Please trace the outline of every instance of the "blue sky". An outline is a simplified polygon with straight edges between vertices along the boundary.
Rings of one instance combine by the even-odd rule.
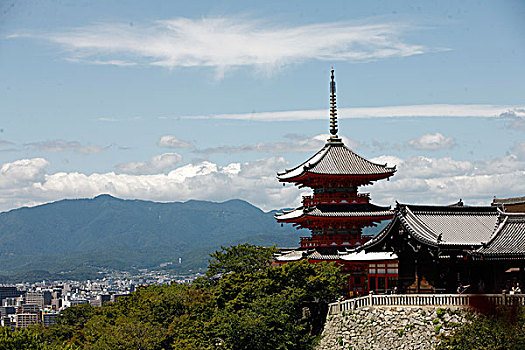
[[[3,1],[0,5],[0,195],[0,211],[66,198],[90,197],[107,192],[119,197],[166,201],[197,199],[224,200],[241,197],[266,210],[298,205],[301,193],[296,188],[279,186],[274,173],[305,160],[323,145],[328,129],[328,94],[330,67],[336,68],[340,131],[351,148],[370,159],[399,167],[393,179],[366,188],[377,203],[450,203],[461,197],[469,204],[488,204],[493,196],[520,196],[525,194],[525,3],[521,1],[406,1],[334,1],[329,4],[307,1],[203,1],[199,2],[151,1]]]

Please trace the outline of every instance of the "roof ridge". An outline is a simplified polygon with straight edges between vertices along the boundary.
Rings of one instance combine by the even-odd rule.
[[[406,211],[405,212],[409,215],[410,215],[411,219],[425,231],[431,235],[435,237],[432,238],[436,239],[436,242],[432,242],[428,239],[424,237],[420,237],[424,240],[426,240],[430,243],[434,244],[439,243],[437,240],[441,233],[439,234],[438,234],[421,220],[417,217],[417,216],[410,208],[406,207]],[[414,234],[415,232],[417,237],[418,236],[416,232],[407,224],[404,225],[410,228],[408,229]],[[402,218],[401,218],[403,222],[403,219],[406,221],[406,218]]]
[[[346,149],[352,153],[356,156],[360,158],[365,161],[378,166],[383,167],[387,169],[391,169],[395,170],[396,169],[396,165],[395,165],[392,167],[388,167],[386,162],[384,165],[377,163],[371,161],[357,153],[343,143],[342,146]]]
[[[506,223],[508,219],[508,217],[505,217],[499,224],[493,233],[488,241],[480,248],[478,250],[482,249],[490,245],[499,235],[499,234],[505,226]]]
[[[322,148],[309,158],[305,161],[294,167],[289,169],[285,169],[284,171],[280,172],[277,173],[278,176],[284,175],[297,169],[306,164],[312,159],[324,151],[326,152],[328,148],[328,143],[326,143]]]

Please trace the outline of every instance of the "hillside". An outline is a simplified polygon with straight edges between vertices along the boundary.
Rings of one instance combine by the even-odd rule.
[[[173,262],[170,268],[180,272],[186,272],[206,266],[208,254],[219,246],[247,242],[260,245],[298,246],[299,236],[308,234],[289,227],[276,224],[272,212],[266,213],[243,200],[232,200],[221,203],[198,201],[164,203],[136,200],[121,200],[105,194],[91,199],[65,200],[29,208],[21,208],[0,214],[0,276],[18,275],[18,279],[29,278],[49,278],[60,272],[69,275],[93,273],[101,267],[116,269],[151,268],[166,262]],[[182,258],[182,264],[178,264],[178,258]]]

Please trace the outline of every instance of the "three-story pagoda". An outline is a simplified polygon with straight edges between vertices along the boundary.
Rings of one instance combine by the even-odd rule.
[[[363,228],[377,225],[382,221],[392,219],[393,213],[390,208],[371,204],[369,193],[359,193],[358,187],[371,184],[375,181],[391,177],[396,172],[396,168],[374,163],[360,156],[347,147],[338,135],[338,127],[336,101],[336,91],[333,68],[332,68],[330,87],[330,136],[323,148],[303,163],[291,169],[278,173],[278,181],[285,183],[292,183],[300,188],[309,186],[314,194],[303,197],[302,206],[294,210],[276,214],[275,217],[279,223],[290,223],[297,227],[311,230],[311,237],[301,237],[301,249],[282,251],[276,258],[276,262],[281,263],[306,258],[310,261],[337,261],[344,265],[356,265],[347,259],[355,260],[355,256],[350,258],[348,254],[371,237],[362,236]],[[382,256],[369,256],[364,260],[383,260]],[[393,255],[389,258],[385,256],[385,260],[394,260]],[[365,266],[356,270],[366,270]],[[364,289],[369,289],[367,285]]]

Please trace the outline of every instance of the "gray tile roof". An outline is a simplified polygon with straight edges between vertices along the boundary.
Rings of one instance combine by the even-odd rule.
[[[496,227],[498,220],[498,216],[497,211],[490,207],[449,207],[444,210],[433,207],[422,208],[418,207],[405,206],[405,210],[402,210],[401,220],[413,234],[425,242],[440,245],[473,245],[478,246],[489,240]],[[489,208],[492,210],[487,210],[484,208]]]
[[[482,256],[487,259],[510,258],[525,258],[525,213],[500,213],[501,217],[501,223],[490,241],[486,245],[475,252],[475,255]]]
[[[316,249],[315,251],[308,255],[308,259],[321,260],[336,260],[341,259],[341,254],[337,251],[332,253],[328,252],[320,252]]]
[[[371,162],[357,154],[348,148],[341,142],[328,141],[324,147],[320,151],[303,163],[296,167],[285,171],[278,174],[278,179],[284,181],[301,175],[307,172],[317,174],[340,175],[371,175],[392,174],[396,171],[395,167],[389,167]]]
[[[400,224],[414,239],[424,244],[437,247],[455,247],[465,246],[470,249],[479,247],[490,240],[498,224],[498,210],[494,207],[436,206],[422,206],[398,204],[395,210],[395,217],[377,236],[363,245],[363,249],[369,249],[378,244],[392,234],[392,230],[397,231]]]

